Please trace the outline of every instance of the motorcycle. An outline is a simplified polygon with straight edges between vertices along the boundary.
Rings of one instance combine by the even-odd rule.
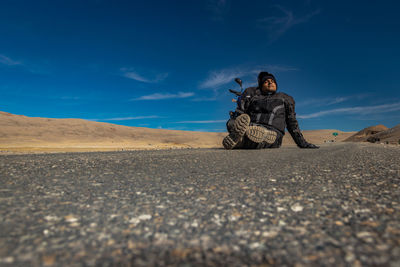
[[[232,99],[232,102],[236,102],[237,104],[235,111],[231,111],[229,112],[231,120],[232,119],[234,119],[241,114],[243,114],[242,99],[243,89],[242,84],[242,80],[239,78],[235,78],[234,80],[240,87],[241,88],[240,92],[232,89],[229,89],[229,92],[232,93],[236,96],[236,99]]]

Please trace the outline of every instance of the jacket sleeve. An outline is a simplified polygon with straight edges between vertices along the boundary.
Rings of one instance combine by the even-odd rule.
[[[308,143],[303,136],[300,130],[297,119],[296,120],[295,106],[295,102],[292,97],[286,95],[285,100],[285,104],[286,122],[287,128],[290,134],[297,145],[299,147],[305,147],[309,144]]]

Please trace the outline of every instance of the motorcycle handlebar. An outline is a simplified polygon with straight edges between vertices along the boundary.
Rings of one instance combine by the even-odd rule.
[[[241,96],[242,93],[234,90],[233,89],[229,89],[229,93],[230,92],[236,95],[237,96]]]

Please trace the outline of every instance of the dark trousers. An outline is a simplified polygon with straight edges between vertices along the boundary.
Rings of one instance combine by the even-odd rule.
[[[266,142],[256,143],[252,141],[245,135],[240,143],[236,145],[235,149],[253,149],[274,148],[278,148],[281,146],[282,142],[283,134],[277,130],[274,129],[270,127],[250,122],[250,126],[258,126],[263,127],[269,130],[275,131],[277,133],[277,137],[274,143],[270,144]],[[235,120],[233,119],[229,119],[226,124],[228,132],[230,133],[233,131],[233,127]]]

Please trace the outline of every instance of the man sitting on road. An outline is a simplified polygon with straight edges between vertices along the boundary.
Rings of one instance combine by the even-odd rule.
[[[229,134],[223,140],[223,146],[227,149],[241,148],[246,149],[277,148],[281,146],[283,137],[285,132],[286,127],[299,148],[319,148],[317,146],[307,142],[300,131],[296,117],[295,108],[295,102],[291,96],[281,92],[277,92],[277,83],[274,76],[267,72],[260,72],[258,76],[258,87],[248,87],[239,98],[235,112],[231,112],[231,117],[226,124]]]

